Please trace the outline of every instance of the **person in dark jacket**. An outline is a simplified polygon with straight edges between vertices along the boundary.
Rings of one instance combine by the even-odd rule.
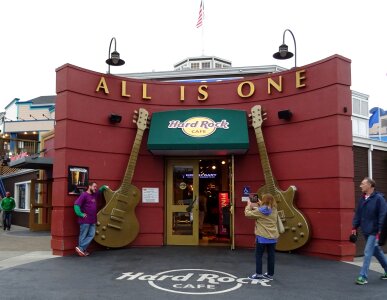
[[[384,223],[382,229],[379,240],[379,246],[384,246],[386,242],[387,238],[387,212],[384,220]]]
[[[368,272],[372,256],[375,256],[383,268],[385,273],[379,278],[387,280],[387,261],[382,250],[378,244],[379,237],[382,229],[386,213],[387,207],[383,194],[375,191],[375,181],[369,177],[365,177],[361,182],[360,187],[363,194],[360,199],[353,220],[353,225],[352,234],[357,234],[357,229],[360,227],[365,239],[366,243],[364,251],[364,261],[358,277],[355,282],[358,284],[363,285],[367,283],[368,276]]]

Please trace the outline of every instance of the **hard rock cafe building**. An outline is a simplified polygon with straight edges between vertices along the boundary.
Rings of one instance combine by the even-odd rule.
[[[177,80],[165,81],[146,79],[137,79],[94,72],[67,64],[57,69],[56,132],[45,140],[46,156],[55,158],[53,166],[51,243],[54,254],[63,255],[73,254],[79,230],[73,208],[74,201],[89,180],[109,186],[110,190],[104,193],[106,204],[102,205],[98,220],[95,248],[104,249],[114,247],[151,247],[169,245],[225,246],[232,249],[254,247],[254,222],[244,217],[244,209],[249,193],[274,193],[285,229],[280,238],[277,249],[332,259],[351,260],[355,254],[355,246],[348,241],[354,206],[354,167],[351,119],[351,82],[350,61],[338,54],[305,66],[284,71],[221,81],[208,82]]]

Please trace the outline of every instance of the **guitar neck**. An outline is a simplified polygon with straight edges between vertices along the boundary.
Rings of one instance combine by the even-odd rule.
[[[262,167],[264,174],[265,181],[267,188],[268,192],[269,192],[274,195],[275,193],[275,183],[274,178],[272,173],[268,156],[262,131],[261,127],[257,127],[259,128],[255,128],[255,132],[258,145],[258,148],[260,156]]]
[[[128,192],[132,181],[136,164],[140,148],[144,130],[138,129],[137,130],[137,131],[134,142],[132,148],[130,156],[126,170],[121,187],[121,188],[124,192]]]

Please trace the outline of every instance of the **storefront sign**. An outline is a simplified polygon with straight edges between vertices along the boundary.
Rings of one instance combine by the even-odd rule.
[[[159,203],[159,188],[142,188],[142,202],[145,203]]]
[[[229,236],[230,220],[230,201],[228,193],[219,193],[218,197],[219,197],[218,201],[219,207],[219,234]]]
[[[238,278],[238,277],[228,273],[220,271],[203,269],[177,269],[175,270],[170,270],[151,275],[144,274],[143,272],[127,272],[116,278],[116,280],[124,280],[131,281],[136,280],[143,281],[147,281],[149,285],[157,289],[173,293],[195,295],[206,295],[226,293],[236,290],[247,284],[250,285],[259,285],[265,287],[270,287],[270,281],[265,279],[255,280],[251,280],[247,278]]]
[[[249,144],[247,123],[247,115],[245,111],[237,110],[215,109],[191,109],[189,110],[179,110],[158,112],[152,113],[152,121],[150,127],[148,142],[148,149],[155,154],[171,155],[176,154],[193,155],[198,151],[202,155],[216,154],[220,155],[235,154],[242,154],[246,152]]]
[[[257,89],[261,89],[266,90],[268,95],[272,94],[272,91],[275,90],[281,94],[285,85],[282,74],[273,78],[267,78],[267,80],[260,80],[257,84],[251,81],[235,82],[235,91],[241,99],[252,97]],[[186,94],[188,94],[186,90],[195,88],[197,101],[202,102],[208,100],[212,94],[209,89],[209,85],[203,85],[184,86],[184,85],[176,86],[177,91],[175,95],[179,95],[178,101],[183,102],[186,100]],[[294,73],[294,77],[291,81],[291,84],[286,83],[289,86],[293,85],[297,89],[304,88],[306,85],[306,69],[295,71]],[[99,81],[96,87],[95,92],[99,93],[103,91],[107,96],[110,92],[108,82],[105,77],[102,76]],[[120,87],[121,93],[121,97],[128,99],[132,98],[129,84],[127,84],[127,81],[123,80]],[[148,90],[148,83],[142,83],[141,95],[141,99],[147,101],[151,101],[154,95]]]
[[[192,117],[183,122],[177,120],[173,120],[169,121],[168,128],[173,129],[177,128],[181,129],[186,135],[197,138],[204,137],[211,135],[219,128],[224,129],[229,129],[227,120],[223,120],[219,122],[215,122],[215,121],[207,117]]]

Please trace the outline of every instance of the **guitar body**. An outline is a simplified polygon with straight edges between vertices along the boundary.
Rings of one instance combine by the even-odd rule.
[[[291,185],[285,192],[275,187],[271,192],[276,200],[278,213],[283,223],[285,230],[285,232],[281,234],[277,242],[276,250],[281,251],[291,251],[303,246],[308,242],[310,235],[309,224],[301,212],[295,207],[293,203],[296,187]],[[263,186],[258,191],[259,198],[261,199],[263,194],[270,192],[267,186]]]
[[[130,184],[127,191],[121,188],[115,191],[107,188],[104,192],[104,196],[107,203],[105,207],[97,213],[97,223],[95,241],[104,246],[116,248],[125,246],[132,242],[137,236],[139,232],[139,223],[134,211],[140,199],[140,192],[138,188]]]

